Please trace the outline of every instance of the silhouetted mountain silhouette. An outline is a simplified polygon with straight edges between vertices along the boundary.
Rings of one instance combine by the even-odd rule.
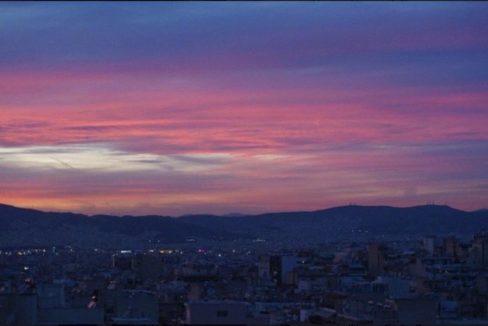
[[[447,206],[429,205],[401,208],[385,206],[362,206],[352,205],[308,212],[289,212],[242,216],[193,215],[174,218],[163,216],[127,216],[121,217],[105,215],[90,216],[70,213],[53,213],[4,205],[0,205],[0,246],[55,245],[73,244],[81,246],[120,247],[141,246],[150,242],[181,242],[191,238],[203,240],[228,240],[258,238],[275,241],[310,241],[317,242],[331,240],[362,240],[382,238],[415,237],[427,234],[450,234],[469,235],[488,225],[488,210],[469,212],[455,209]]]

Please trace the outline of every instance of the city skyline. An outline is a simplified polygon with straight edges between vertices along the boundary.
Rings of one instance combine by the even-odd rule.
[[[488,201],[488,23],[488,3],[117,3],[40,3],[1,3],[0,20],[0,202],[22,207],[88,213],[181,215],[195,213],[225,214],[235,212],[252,214],[275,211],[313,210],[347,204],[409,206],[433,202],[467,210],[485,208]]]

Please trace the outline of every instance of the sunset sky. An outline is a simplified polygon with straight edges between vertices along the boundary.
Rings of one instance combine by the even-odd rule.
[[[0,203],[50,210],[92,213],[179,215],[193,213],[256,213],[272,211],[311,210],[352,203],[409,206],[434,202],[468,210],[488,207],[488,2],[407,3],[331,3],[327,2],[227,3],[186,2],[182,3],[103,3],[0,3]]]

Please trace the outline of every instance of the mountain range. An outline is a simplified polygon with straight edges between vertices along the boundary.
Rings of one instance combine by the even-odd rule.
[[[366,206],[350,205],[314,211],[291,212],[250,215],[233,214],[229,216],[203,215],[190,215],[177,218],[166,216],[121,216],[99,215],[89,216],[81,214],[46,212],[0,204],[0,247],[64,245],[71,245],[83,247],[108,247],[112,248],[133,247],[141,247],[158,243],[182,243],[190,241],[248,241],[260,239],[270,242],[293,243],[314,243],[332,241],[349,241],[397,239],[412,239],[431,234],[469,236],[484,228],[488,228],[488,210],[480,210],[471,212],[459,210],[443,205],[428,205],[402,208],[385,206]]]

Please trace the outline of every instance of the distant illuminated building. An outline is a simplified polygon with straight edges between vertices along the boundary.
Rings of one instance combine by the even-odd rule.
[[[260,256],[258,263],[258,274],[261,279],[270,279],[278,285],[288,284],[288,276],[294,269],[297,266],[298,258],[294,256],[286,255],[273,255],[271,256]]]
[[[488,234],[484,231],[477,233],[474,237],[472,248],[470,252],[470,256],[472,264],[476,267],[481,268],[488,267]]]
[[[369,244],[368,247],[368,271],[369,275],[373,276],[377,276],[381,274],[383,272],[384,268],[384,247],[379,244],[375,243],[373,244]]]

